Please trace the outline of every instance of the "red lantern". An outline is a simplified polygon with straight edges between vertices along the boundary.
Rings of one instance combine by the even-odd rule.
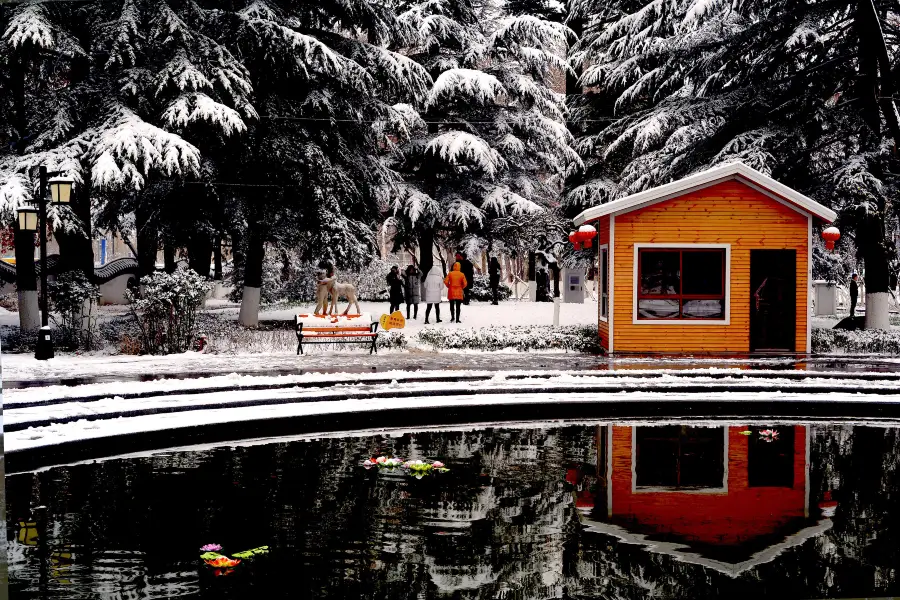
[[[571,232],[568,238],[573,245],[575,250],[581,250],[581,244],[578,238],[577,232]]]
[[[590,248],[592,245],[592,239],[597,236],[597,231],[593,226],[585,224],[580,227],[579,228],[575,235],[579,242],[586,248]]]
[[[840,231],[835,227],[829,227],[822,232],[822,237],[825,241],[826,248],[832,251],[834,250],[836,241],[841,237]]]

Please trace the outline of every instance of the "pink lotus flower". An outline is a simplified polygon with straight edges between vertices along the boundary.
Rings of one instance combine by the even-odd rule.
[[[376,459],[376,463],[381,464],[385,463],[387,459],[385,456],[380,456]]]
[[[374,466],[376,466],[376,462],[370,459],[368,459],[364,461],[362,466],[366,468],[370,468]]]
[[[766,429],[759,432],[762,439],[767,442],[771,442],[777,440],[780,434],[775,430],[771,429]]]
[[[436,461],[432,463],[432,467],[440,469],[440,468],[444,468],[445,464],[440,461]]]
[[[221,551],[223,547],[220,544],[212,543],[211,544],[207,544],[201,547],[200,550],[202,552],[217,552]]]

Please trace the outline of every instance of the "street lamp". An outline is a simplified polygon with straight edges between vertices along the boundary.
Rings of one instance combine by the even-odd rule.
[[[35,358],[39,360],[46,360],[54,357],[54,351],[49,323],[47,271],[47,194],[49,189],[53,205],[63,205],[69,203],[74,180],[69,177],[62,176],[62,172],[48,172],[45,166],[40,166],[39,171],[39,185],[34,202],[38,208],[23,207],[18,209],[18,217],[20,229],[24,231],[33,231],[37,229],[40,239],[40,251],[41,301],[42,325],[40,330],[35,353]]]

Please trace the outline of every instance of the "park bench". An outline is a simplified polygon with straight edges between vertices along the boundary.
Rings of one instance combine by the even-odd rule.
[[[297,355],[303,354],[303,344],[338,344],[359,343],[369,345],[370,353],[377,353],[378,321],[372,322],[368,314],[358,315],[343,315],[335,317],[302,314],[296,316],[296,332],[298,340]]]

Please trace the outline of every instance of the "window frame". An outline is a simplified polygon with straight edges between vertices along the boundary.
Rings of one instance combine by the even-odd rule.
[[[634,247],[633,270],[633,315],[632,323],[636,325],[711,325],[715,326],[730,325],[730,310],[731,288],[730,272],[731,260],[731,244],[701,244],[679,243],[635,243]],[[639,299],[658,298],[668,298],[683,300],[684,294],[643,296],[640,293],[640,250],[664,251],[668,250],[680,252],[687,251],[706,250],[717,249],[724,251],[723,277],[724,293],[724,318],[720,319],[690,318],[681,318],[649,319],[639,317],[638,306]],[[710,299],[713,295],[689,295],[688,299]]]
[[[638,426],[631,426],[631,494],[652,493],[695,494],[706,494],[715,495],[728,494],[730,454],[729,425],[723,425],[721,431],[723,436],[722,457],[723,474],[721,486],[715,487],[702,487],[696,486],[686,487],[656,486],[637,486],[637,448],[638,444],[637,433]],[[718,427],[712,427],[709,429],[721,429]]]
[[[598,313],[600,321],[609,323],[609,311],[610,307],[609,302],[609,244],[603,244],[598,247],[598,270],[597,274],[598,284]],[[602,312],[604,296],[606,299],[606,315]],[[604,253],[606,254],[606,262],[605,277],[604,274],[603,264]]]

